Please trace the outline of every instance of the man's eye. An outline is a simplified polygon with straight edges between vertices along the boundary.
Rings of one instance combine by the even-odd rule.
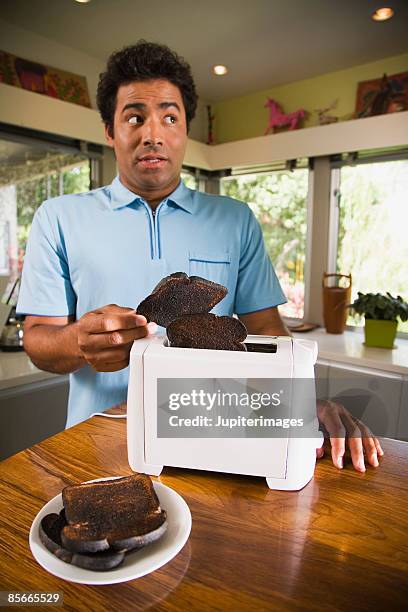
[[[142,122],[142,117],[138,115],[133,115],[135,116],[131,116],[128,120],[128,123],[131,124],[137,124]]]
[[[170,124],[172,124],[176,123],[177,119],[174,115],[168,115],[165,117],[165,121]]]

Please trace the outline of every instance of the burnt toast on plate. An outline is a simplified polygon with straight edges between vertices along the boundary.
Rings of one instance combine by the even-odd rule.
[[[45,516],[41,521],[39,529],[40,539],[44,546],[60,559],[65,562],[86,569],[98,571],[105,571],[118,566],[123,562],[125,555],[124,551],[107,550],[102,552],[91,554],[81,554],[65,549],[61,540],[61,533],[66,524],[66,520],[59,514],[52,513]]]
[[[134,474],[126,477],[65,487],[62,493],[64,507],[60,514],[49,514],[42,519],[40,527],[40,538],[43,544],[60,559],[87,569],[100,570],[112,569],[122,562],[127,552],[139,549],[159,539],[167,529],[166,511],[161,508],[150,477],[145,474]]]

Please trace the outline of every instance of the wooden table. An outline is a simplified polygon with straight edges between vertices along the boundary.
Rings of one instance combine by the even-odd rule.
[[[369,468],[365,474],[355,473],[349,462],[341,473],[334,468],[328,455],[318,463],[314,480],[299,492],[281,492],[269,490],[264,479],[167,468],[159,479],[183,495],[191,510],[193,521],[191,536],[183,549],[171,562],[148,576],[123,584],[99,587],[72,584],[56,578],[45,571],[34,560],[28,547],[28,534],[33,519],[42,506],[66,485],[99,477],[129,474],[126,445],[126,425],[124,420],[94,417],[0,463],[0,515],[1,519],[0,590],[29,591],[63,591],[65,610],[218,610],[222,611],[301,610],[346,611],[401,610],[408,600],[407,576],[408,562],[407,536],[408,516],[408,443],[384,439],[383,446],[386,454],[379,469]]]

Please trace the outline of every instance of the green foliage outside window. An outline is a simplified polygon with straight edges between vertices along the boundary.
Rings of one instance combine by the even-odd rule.
[[[408,160],[399,160],[342,167],[340,177],[340,194],[338,248],[337,270],[343,273],[352,273],[353,299],[357,298],[357,292],[368,293],[390,293],[402,296],[403,299],[408,300],[408,242],[407,238],[408,216]],[[362,321],[354,315],[349,315],[348,324],[355,325],[362,325]],[[399,322],[398,331],[408,332],[408,322],[404,323]]]
[[[266,248],[289,303],[280,308],[282,314],[295,317],[302,317],[304,305],[304,268],[306,241],[307,211],[308,169],[298,169],[293,171],[276,171],[266,174],[254,174],[222,179],[222,193],[247,203],[255,214],[262,228]]]
[[[197,181],[194,175],[188,172],[183,172],[182,170],[181,174],[181,178],[186,186],[190,189],[198,189],[198,186]]]
[[[89,162],[85,161],[78,164],[65,170],[57,171],[51,174],[46,174],[17,183],[17,211],[18,239],[20,258],[24,255],[29,232],[34,214],[44,200],[64,194],[80,193],[89,190],[90,182],[90,171]]]

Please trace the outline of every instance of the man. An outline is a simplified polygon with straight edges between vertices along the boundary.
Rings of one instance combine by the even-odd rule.
[[[150,334],[146,319],[135,312],[135,308],[163,277],[172,272],[182,271],[220,282],[228,287],[228,296],[213,310],[218,314],[237,314],[252,334],[289,335],[276,307],[286,301],[264,247],[261,229],[247,205],[228,198],[203,194],[187,189],[179,179],[187,142],[189,125],[195,114],[197,97],[189,65],[165,46],[141,42],[112,55],[98,85],[97,102],[104,123],[107,142],[114,148],[120,174],[111,185],[83,194],[52,199],[44,203],[35,215],[26,254],[18,311],[27,314],[25,326],[25,348],[35,365],[44,370],[71,374],[67,427],[87,418],[90,414],[126,399],[129,355],[133,341]],[[349,444],[355,468],[364,471],[363,449],[371,465],[378,465],[377,453],[382,453],[376,438],[351,438]],[[319,417],[338,432],[344,432],[344,426],[353,422],[342,408],[323,403],[319,407]],[[344,434],[332,442],[333,461],[340,468],[344,452]]]

